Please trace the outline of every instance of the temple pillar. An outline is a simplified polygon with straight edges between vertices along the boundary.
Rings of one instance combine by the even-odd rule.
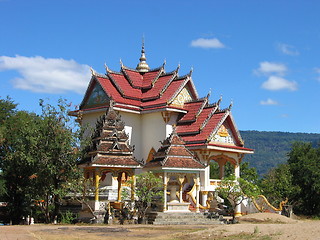
[[[219,178],[222,179],[224,178],[225,174],[225,163],[227,162],[223,161],[225,162],[218,162],[219,166]]]
[[[200,212],[200,207],[199,203],[200,197],[200,192],[199,177],[199,173],[197,174],[196,183],[196,212]]]
[[[179,202],[182,203],[183,201],[183,183],[185,179],[184,180],[184,175],[183,177],[182,175],[178,177],[179,185],[180,186],[179,191]]]
[[[237,163],[234,167],[234,174],[237,180],[240,176],[240,165]]]
[[[164,201],[163,210],[164,212],[167,211],[167,174],[168,173],[164,172],[164,178],[163,176],[164,186],[164,192],[163,190],[164,196]]]
[[[237,181],[240,177],[240,165],[238,162],[234,167],[234,173]],[[238,203],[235,209],[235,217],[237,217],[242,216],[241,209],[241,204],[239,204],[239,201]],[[239,184],[239,182],[236,183]],[[240,200],[236,200],[238,201]]]
[[[98,169],[95,169],[95,205],[94,210],[99,210],[99,185],[100,177]]]
[[[239,217],[242,216],[241,208],[241,204],[238,204],[235,208],[235,214],[234,212],[235,216],[235,217]],[[237,201],[239,201],[238,199]]]
[[[208,191],[201,191],[202,195],[202,206],[206,207],[207,205],[207,203]]]

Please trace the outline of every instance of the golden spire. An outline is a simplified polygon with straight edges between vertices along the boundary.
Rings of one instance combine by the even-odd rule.
[[[146,62],[146,59],[144,47],[144,37],[142,41],[142,45],[141,56],[139,60],[140,60],[140,61],[136,68],[139,72],[147,72],[151,69],[150,68]]]

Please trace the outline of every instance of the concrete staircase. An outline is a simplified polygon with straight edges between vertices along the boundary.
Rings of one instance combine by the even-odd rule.
[[[212,219],[208,218],[208,216],[203,213],[187,212],[180,213],[176,212],[165,213],[163,212],[150,212],[152,213],[148,213],[148,222],[149,224],[160,225],[204,225],[219,224],[223,223],[221,220],[220,222],[218,218]]]

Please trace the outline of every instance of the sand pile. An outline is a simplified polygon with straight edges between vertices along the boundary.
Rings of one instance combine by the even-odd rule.
[[[275,213],[255,213],[254,214],[250,214],[240,217],[239,220],[241,222],[264,223],[297,223],[297,220],[292,219],[282,215]]]

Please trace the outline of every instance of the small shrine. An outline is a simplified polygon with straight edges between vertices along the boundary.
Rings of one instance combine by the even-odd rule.
[[[142,168],[143,164],[135,159],[133,155],[133,148],[128,143],[128,137],[124,130],[124,123],[119,116],[113,109],[111,101],[107,112],[97,121],[96,127],[93,133],[91,143],[86,150],[87,156],[80,162],[79,167],[83,169],[85,178],[91,180],[95,188],[94,199],[91,203],[92,209],[97,212],[102,211],[106,208],[103,203],[107,201],[121,202],[121,196],[122,188],[126,186],[128,181],[134,177],[136,169]],[[133,200],[133,191],[131,197]]]
[[[189,209],[199,211],[200,177],[200,173],[205,170],[205,165],[196,159],[194,155],[186,148],[185,143],[178,135],[174,128],[172,134],[162,142],[162,145],[154,155],[151,161],[147,162],[144,168],[145,170],[150,171],[163,178],[164,184],[164,202],[163,211],[189,211]],[[170,194],[171,195],[167,196],[167,191],[169,190]]]
[[[208,193],[213,196],[223,177],[225,165],[229,162],[233,167],[235,176],[240,178],[240,164],[245,154],[250,154],[254,151],[245,147],[231,112],[232,102],[226,108],[221,108],[222,98],[213,103],[209,102],[210,94],[201,98],[199,97],[192,78],[192,70],[184,75],[179,75],[180,66],[168,73],[165,69],[165,62],[158,68],[151,69],[148,64],[143,44],[139,61],[137,68],[129,68],[120,62],[120,71],[112,71],[106,66],[106,74],[98,73],[92,69],[92,76],[82,102],[78,110],[71,112],[82,125],[88,125],[94,128],[92,143],[88,152],[88,156],[80,165],[86,177],[92,179],[96,189],[94,206],[97,211],[105,200],[116,202],[121,202],[121,188],[126,185],[127,180],[144,171],[151,171],[164,179],[164,204],[161,211],[199,211],[207,208]],[[219,179],[210,179],[210,166],[213,162],[219,165]],[[241,215],[240,205],[235,211]]]

